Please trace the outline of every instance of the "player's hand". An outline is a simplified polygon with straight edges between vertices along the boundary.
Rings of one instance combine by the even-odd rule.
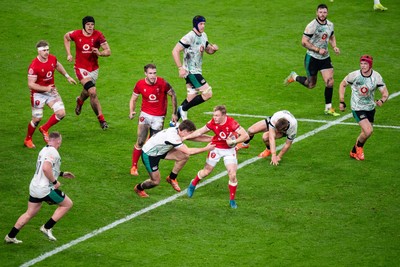
[[[172,114],[171,120],[174,124],[175,126],[178,121],[178,116],[176,114]]]
[[[207,151],[210,151],[215,149],[215,144],[211,143],[208,143],[206,147]]]
[[[375,102],[377,106],[381,107],[383,105],[383,101],[381,100],[376,100]]]
[[[67,55],[67,61],[72,62],[73,60],[73,56],[71,55]]]
[[[217,44],[212,44],[211,47],[215,52],[219,50],[219,48]]]
[[[77,82],[71,77],[68,77],[68,82],[71,84],[75,84],[76,86]]]
[[[129,116],[129,117],[131,120],[135,117],[136,113],[135,111],[134,111],[130,113]]]
[[[187,78],[185,77],[189,74],[188,73],[183,67],[181,68],[179,68],[179,77],[182,78]]]
[[[54,186],[54,189],[58,189],[61,185],[61,184],[58,180],[57,182]]]
[[[92,48],[92,53],[96,54],[97,56],[101,56],[101,54],[98,48]]]
[[[345,102],[341,102],[339,105],[339,107],[340,111],[344,112],[346,110],[346,106]]]
[[[340,49],[338,47],[334,47],[333,49],[336,54],[339,55],[340,53]]]
[[[73,173],[69,172],[63,172],[63,176],[62,177],[71,179],[75,178],[75,175]]]
[[[270,164],[276,166],[278,165],[280,160],[278,156],[276,155],[272,155]]]

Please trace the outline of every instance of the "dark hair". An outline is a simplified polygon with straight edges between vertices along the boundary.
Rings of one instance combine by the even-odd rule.
[[[152,69],[156,69],[156,65],[151,63],[144,66],[144,70],[146,73],[149,68]]]
[[[196,126],[195,125],[192,121],[188,120],[183,120],[185,121],[182,121],[178,127],[178,128],[180,131],[187,130],[188,132],[192,132],[196,130]]]
[[[216,111],[220,111],[224,116],[227,112],[226,107],[223,105],[217,105],[219,106],[215,106],[213,111],[215,112]]]
[[[327,9],[328,11],[328,8],[326,4],[320,4],[319,6],[318,4],[317,10],[322,9]]]
[[[290,123],[287,119],[283,118],[282,118],[278,120],[275,125],[275,129],[279,132],[282,133],[286,133],[286,132],[289,128],[290,127]]]
[[[41,40],[36,44],[36,48],[42,47],[49,46],[49,43],[48,42],[44,40]]]
[[[61,137],[61,134],[59,132],[55,131],[56,132],[51,132],[49,135],[49,139],[57,139]]]

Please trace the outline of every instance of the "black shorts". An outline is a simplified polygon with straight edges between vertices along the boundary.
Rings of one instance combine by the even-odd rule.
[[[147,171],[150,173],[157,171],[159,169],[158,165],[160,160],[165,158],[167,154],[167,153],[163,155],[159,156],[150,156],[146,154],[146,153],[142,151],[142,156],[141,156],[143,164],[145,165]]]
[[[317,59],[307,54],[306,55],[304,61],[304,63],[306,71],[308,77],[313,76],[317,76],[319,70],[329,69],[333,68],[333,66],[331,62],[331,58],[329,57],[325,59],[319,60],[321,59]]]
[[[46,202],[50,205],[57,204],[61,203],[65,198],[65,193],[58,189],[53,189],[55,190],[51,190],[49,194],[43,198],[37,198],[30,196],[29,198],[29,202],[36,203]]]
[[[374,118],[376,110],[374,109],[370,111],[361,110],[359,111],[352,110],[353,117],[354,117],[358,124],[361,120],[366,119],[371,123],[374,123]]]
[[[195,89],[199,88],[205,84],[207,83],[203,76],[200,74],[193,74],[189,73],[185,79],[186,80],[186,84],[191,84]]]

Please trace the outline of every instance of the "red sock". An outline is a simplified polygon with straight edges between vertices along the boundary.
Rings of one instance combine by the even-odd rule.
[[[54,125],[60,121],[54,113],[49,119],[42,127],[43,130],[48,131],[50,127]]]
[[[27,135],[26,138],[27,140],[31,140],[34,133],[36,129],[36,127],[32,121],[30,121],[28,125]]]
[[[84,100],[83,102],[78,96],[77,100],[77,104],[80,106],[82,106],[84,104]]]
[[[137,164],[141,155],[142,150],[140,148],[140,150],[135,147],[134,148],[132,154],[132,166],[137,166]]]
[[[235,185],[229,184],[228,188],[229,186],[230,196],[230,200],[234,200],[235,198],[236,191],[237,187],[237,182]]]
[[[97,117],[99,121],[100,122],[101,122],[105,121],[104,116],[105,115],[101,114],[97,116]]]
[[[198,175],[195,175],[197,176],[193,179],[192,184],[192,185],[196,186],[201,179],[200,179]]]

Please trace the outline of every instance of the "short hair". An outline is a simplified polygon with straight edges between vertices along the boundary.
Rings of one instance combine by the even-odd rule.
[[[49,43],[48,42],[44,40],[41,40],[36,44],[36,48],[42,47],[49,46]]]
[[[178,128],[180,131],[187,130],[188,132],[192,132],[196,130],[196,127],[194,123],[190,120],[184,120],[179,124]]]
[[[61,135],[59,132],[55,131],[56,132],[51,132],[49,135],[49,139],[58,139],[62,136]]]
[[[284,118],[282,118],[278,120],[275,125],[275,129],[279,132],[282,133],[286,133],[286,132],[290,126],[290,122],[286,119]]]
[[[148,69],[157,69],[157,68],[155,64],[150,63],[150,64],[145,65],[144,67],[144,71],[147,72]]]
[[[215,112],[216,111],[220,111],[224,116],[227,112],[226,107],[223,105],[217,105],[219,106],[215,106],[213,111]]]
[[[320,9],[327,9],[328,11],[328,8],[326,4],[320,4],[319,6],[318,4],[317,11]]]

